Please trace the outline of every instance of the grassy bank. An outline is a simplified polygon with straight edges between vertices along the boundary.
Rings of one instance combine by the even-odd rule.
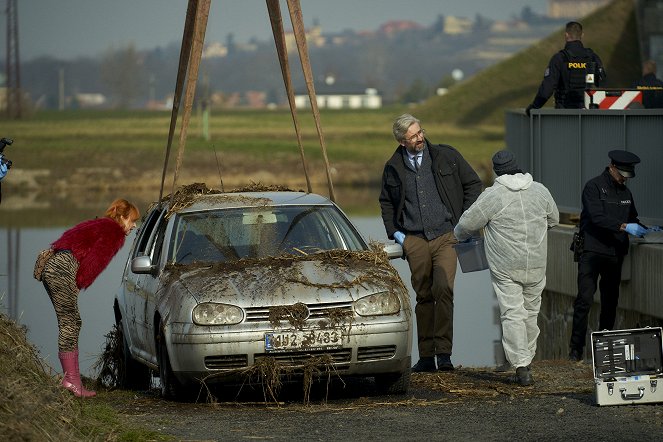
[[[16,121],[0,121],[0,136],[12,137],[15,143],[4,151],[15,165],[3,183],[2,225],[13,224],[31,219],[36,223],[44,207],[70,207],[73,212],[93,206],[100,209],[119,194],[145,204],[158,198],[164,164],[170,118],[169,112],[70,111],[38,113],[32,118]],[[255,182],[267,185],[284,185],[294,189],[306,189],[306,180],[291,116],[289,110],[217,112],[210,117],[208,141],[202,137],[202,117],[194,113],[188,132],[177,183],[205,182],[211,187],[228,190]],[[347,212],[377,213],[377,197],[383,165],[397,146],[390,131],[393,119],[408,109],[400,107],[371,111],[324,111],[321,116],[321,125],[337,200]],[[424,120],[422,124],[431,142],[451,144],[459,150],[485,179],[490,179],[490,159],[493,152],[503,147],[504,129],[500,126],[480,126],[461,128],[450,125],[428,123]],[[328,195],[327,173],[316,129],[310,113],[300,111],[299,118],[302,131],[303,147],[314,192]],[[165,195],[171,191],[178,154],[179,127],[172,144],[165,184]],[[88,214],[79,212],[77,219]]]
[[[17,166],[30,169],[43,167],[44,162],[55,162],[53,170],[65,174],[68,167],[88,167],[108,165],[117,167],[162,169],[170,118],[170,112],[69,111],[61,112],[39,112],[33,118],[16,121],[0,121],[0,133],[14,138],[16,144],[7,149]],[[220,156],[221,169],[234,164],[237,158],[248,159],[247,169],[260,170],[287,160],[300,160],[291,114],[288,110],[270,111],[236,111],[211,114],[209,126],[210,140],[202,139],[202,117],[196,115],[192,118],[188,133],[185,155],[201,155],[216,165],[214,153]],[[394,117],[408,110],[400,107],[375,111],[325,111],[320,118],[330,163],[360,162],[372,169],[381,167],[396,145],[391,134],[391,127]],[[451,144],[459,148],[471,162],[482,162],[503,140],[503,128],[499,126],[484,126],[468,128],[459,128],[442,124],[428,124],[422,121],[432,142]],[[299,116],[306,158],[316,163],[323,159],[315,126],[311,115],[300,110]],[[178,146],[179,127],[173,145],[175,151]],[[133,165],[130,159],[143,160]],[[56,164],[65,159],[66,164]]]
[[[117,411],[106,402],[76,399],[70,392],[59,387],[59,378],[53,376],[40,358],[37,349],[26,340],[25,330],[0,313],[0,439],[10,441],[18,440],[31,441],[117,441],[164,440],[169,439],[155,432],[128,425],[120,417]]]

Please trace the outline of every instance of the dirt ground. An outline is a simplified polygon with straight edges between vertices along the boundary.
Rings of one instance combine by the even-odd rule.
[[[101,392],[98,398],[109,403],[131,424],[173,436],[175,440],[200,441],[279,440],[339,441],[343,440],[410,441],[448,440],[459,441],[504,441],[511,440],[534,441],[580,440],[591,441],[660,441],[663,434],[663,404],[647,404],[601,407],[594,404],[592,371],[590,364],[562,361],[541,361],[533,364],[534,386],[521,387],[509,382],[510,372],[501,372],[491,368],[459,368],[453,372],[413,374],[410,391],[405,396],[379,396],[375,391],[371,379],[332,380],[330,386],[325,382],[313,386],[308,404],[302,401],[301,384],[286,385],[281,392],[278,403],[266,402],[260,388],[229,389],[220,391],[216,403],[180,403],[163,401],[155,390],[128,395],[121,392]]]

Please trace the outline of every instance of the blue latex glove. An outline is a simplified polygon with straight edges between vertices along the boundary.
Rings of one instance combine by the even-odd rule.
[[[394,235],[393,234],[395,241],[402,246],[405,238],[405,234],[399,231],[395,232]]]
[[[662,226],[650,226],[648,229],[648,233],[655,232],[659,232],[663,230],[661,227]]]
[[[8,169],[6,164],[4,163],[0,163],[0,180],[4,178],[7,173]],[[0,161],[2,157],[0,154]]]
[[[633,236],[642,238],[643,237],[648,233],[648,230],[640,225],[636,223],[628,223],[626,226],[625,231],[629,234]]]

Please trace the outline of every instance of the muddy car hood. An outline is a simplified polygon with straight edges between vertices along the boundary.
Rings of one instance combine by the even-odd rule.
[[[281,260],[263,262],[259,264],[249,263],[243,268],[228,268],[228,266],[205,266],[189,268],[179,275],[179,283],[199,302],[217,302],[230,303],[247,307],[256,306],[317,302],[331,302],[352,301],[366,295],[385,290],[394,290],[394,277],[395,271],[388,263],[353,260],[338,262],[331,260],[296,260],[295,261]]]

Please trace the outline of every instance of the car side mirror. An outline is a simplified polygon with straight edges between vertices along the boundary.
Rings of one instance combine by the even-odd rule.
[[[150,256],[139,256],[133,259],[131,265],[131,272],[138,274],[154,274],[156,267],[152,264]]]
[[[393,259],[400,258],[403,256],[403,249],[401,245],[397,243],[390,244],[388,243],[383,245],[383,249],[387,255],[389,259]]]

